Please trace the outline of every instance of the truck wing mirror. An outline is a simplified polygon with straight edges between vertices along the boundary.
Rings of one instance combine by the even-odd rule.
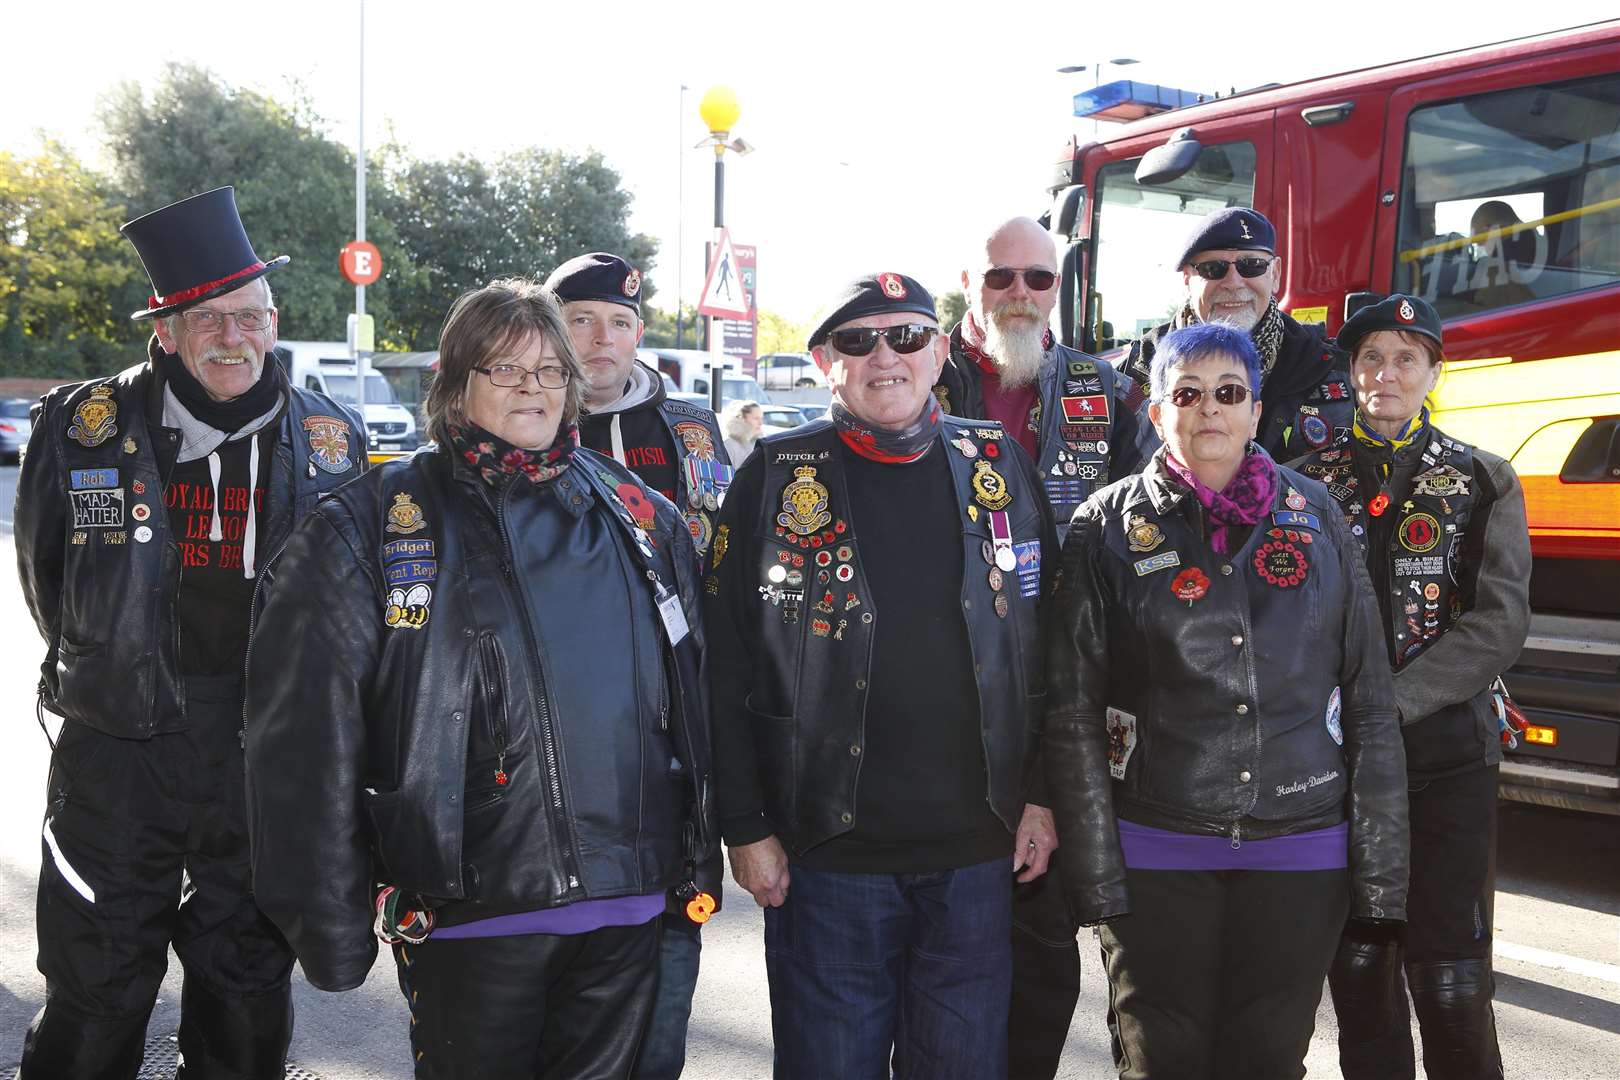
[[[1344,303],[1344,317],[1345,321],[1364,308],[1372,306],[1384,299],[1384,295],[1376,292],[1354,292],[1346,295]]]
[[[1196,162],[1203,148],[1190,127],[1176,130],[1165,143],[1147,152],[1140,161],[1135,171],[1135,179],[1141,186],[1157,186],[1169,183],[1185,174]]]
[[[1058,236],[1067,239],[1074,239],[1080,212],[1084,205],[1085,189],[1084,185],[1070,185],[1059,192],[1050,211],[1050,223],[1048,227]]]

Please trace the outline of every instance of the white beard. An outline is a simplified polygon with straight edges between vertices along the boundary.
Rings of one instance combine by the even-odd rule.
[[[1045,328],[1034,320],[1022,318],[1006,320],[1006,325],[994,313],[986,319],[984,350],[998,365],[1002,385],[1010,390],[1032,385],[1037,379],[1044,356],[1043,343]]]

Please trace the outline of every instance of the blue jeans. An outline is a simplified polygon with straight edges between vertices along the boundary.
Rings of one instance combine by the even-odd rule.
[[[681,916],[661,915],[664,922],[659,967],[660,980],[650,1022],[636,1063],[631,1073],[633,1080],[678,1080],[684,1068],[688,1026],[698,974],[701,949],[700,927]]]
[[[892,1075],[903,1078],[990,1080],[1006,1077],[1008,1016],[1011,982],[1011,860],[1001,858],[954,871],[902,874],[853,874],[820,872],[793,865],[787,903],[765,911],[765,943],[772,1009],[776,1080],[879,1080]]]

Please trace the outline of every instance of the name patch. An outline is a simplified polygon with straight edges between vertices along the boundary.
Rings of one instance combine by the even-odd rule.
[[[1286,527],[1298,527],[1321,531],[1319,519],[1314,515],[1306,512],[1294,510],[1280,510],[1272,513],[1271,518],[1274,525]]]
[[[97,469],[76,469],[70,471],[70,486],[72,490],[100,489],[115,488],[120,486],[119,470],[115,468],[101,468]]]
[[[72,491],[70,495],[73,513],[73,529],[108,527],[119,528],[124,524],[124,491],[120,488],[108,489]]]
[[[1146,576],[1154,572],[1178,566],[1180,565],[1178,551],[1168,551],[1152,557],[1134,562],[1134,568],[1137,576]]]

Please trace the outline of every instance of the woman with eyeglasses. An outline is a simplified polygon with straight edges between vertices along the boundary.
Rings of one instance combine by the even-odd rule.
[[[1077,513],[1063,551],[1047,650],[1048,705],[1042,745],[1049,791],[1064,852],[1063,881],[1078,922],[1099,924],[1117,1024],[1117,1060],[1123,1078],[1300,1078],[1323,982],[1347,916],[1387,922],[1404,918],[1407,868],[1404,775],[1392,693],[1366,577],[1353,540],[1323,486],[1275,463],[1254,441],[1260,360],[1247,334],[1220,324],[1203,324],[1173,332],[1160,341],[1150,373],[1150,419],[1164,441],[1143,472],[1098,491]]]
[[[1338,342],[1351,355],[1357,407],[1353,431],[1295,465],[1327,485],[1363,554],[1374,587],[1405,747],[1413,849],[1409,912],[1405,928],[1349,922],[1329,979],[1340,1028],[1340,1068],[1349,1080],[1411,1079],[1416,1068],[1406,995],[1418,1015],[1426,1073],[1435,1080],[1500,1077],[1502,1069],[1494,1023],[1491,955],[1498,772],[1504,739],[1512,739],[1505,694],[1492,694],[1497,675],[1516,661],[1528,631],[1531,557],[1522,489],[1511,464],[1452,438],[1432,425],[1426,403],[1442,371],[1442,325],[1433,307],[1421,298],[1396,294],[1355,314],[1340,331]]]
[[[440,369],[426,404],[434,445],[377,469],[322,501],[273,567],[249,667],[246,742],[256,901],[285,933],[312,984],[336,992],[362,983],[381,939],[391,945],[412,1017],[410,1035],[418,1078],[628,1076],[646,1028],[658,983],[659,936],[667,889],[686,885],[714,842],[693,540],[674,507],[613,461],[577,445],[582,370],[555,302],[536,282],[506,280],[463,295],[451,309],[440,339]]]

